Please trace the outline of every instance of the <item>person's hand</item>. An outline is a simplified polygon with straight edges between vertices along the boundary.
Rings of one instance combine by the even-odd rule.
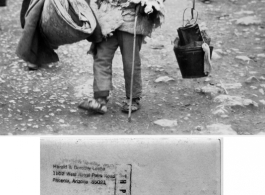
[[[140,14],[144,15],[145,13],[144,9],[145,11],[145,6],[143,6],[140,4],[139,4],[136,6],[140,6],[139,11]]]

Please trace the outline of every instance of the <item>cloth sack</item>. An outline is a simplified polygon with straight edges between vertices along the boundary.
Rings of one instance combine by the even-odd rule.
[[[87,38],[92,34],[95,29],[97,24],[96,19],[87,1],[83,0],[45,0],[41,18],[40,23],[40,27],[43,35],[50,46],[55,49],[61,45],[74,43],[83,40]]]
[[[104,1],[105,2],[102,2],[98,10],[95,6],[92,6],[92,10],[94,8],[97,19],[101,28],[102,35],[106,38],[109,34],[110,35],[123,24],[122,12],[121,7],[113,5]]]

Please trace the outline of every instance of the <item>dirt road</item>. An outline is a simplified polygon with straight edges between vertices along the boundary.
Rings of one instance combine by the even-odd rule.
[[[213,71],[211,77],[196,79],[182,79],[173,50],[173,41],[177,34],[176,29],[182,25],[182,14],[184,9],[191,6],[191,1],[177,0],[170,0],[166,2],[167,12],[166,23],[159,29],[154,32],[142,49],[143,89],[142,110],[132,115],[132,123],[127,123],[127,116],[120,111],[120,105],[125,95],[124,90],[124,83],[120,52],[117,51],[113,64],[113,82],[114,88],[108,107],[108,113],[104,115],[98,115],[78,110],[77,106],[80,101],[92,96],[92,86],[93,78],[92,67],[93,61],[91,56],[86,54],[91,44],[86,41],[60,47],[58,51],[60,62],[43,67],[39,70],[30,72],[25,70],[26,64],[14,54],[19,39],[22,32],[19,21],[20,1],[9,1],[8,8],[1,9],[0,14],[1,27],[0,36],[0,134],[7,135],[87,134],[226,134],[265,134],[265,113],[264,109],[265,101],[265,22],[265,1],[251,1],[243,0],[234,3],[228,0],[215,1],[208,6],[196,0],[196,8],[199,13],[198,23],[206,22],[215,52],[213,58]],[[255,17],[250,19],[250,24],[240,24],[240,19],[246,16]],[[172,81],[154,82],[160,77],[168,78]]]

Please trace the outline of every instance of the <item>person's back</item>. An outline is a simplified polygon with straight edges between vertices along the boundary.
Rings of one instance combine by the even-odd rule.
[[[160,26],[163,20],[165,11],[164,9],[163,0],[148,0],[144,1],[136,0],[113,0],[117,2],[116,7],[121,9],[123,22],[120,27],[114,30],[111,36],[101,42],[94,45],[94,50],[93,54],[94,60],[93,68],[94,74],[94,82],[93,84],[94,98],[89,100],[82,101],[78,107],[85,110],[91,110],[104,115],[107,111],[107,104],[112,86],[112,61],[118,47],[120,48],[122,59],[124,73],[125,87],[125,100],[122,102],[121,111],[128,113],[129,111],[134,112],[140,109],[140,100],[142,96],[141,61],[140,54],[141,47],[145,36],[150,36],[154,28]],[[108,7],[109,2],[106,0],[102,0],[100,6],[104,6]],[[131,100],[131,107],[130,104],[130,98]]]

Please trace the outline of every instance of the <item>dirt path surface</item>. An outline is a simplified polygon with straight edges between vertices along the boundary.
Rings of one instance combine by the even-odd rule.
[[[57,52],[61,62],[43,67],[39,70],[30,72],[26,70],[26,63],[18,58],[14,53],[22,31],[19,23],[20,1],[8,1],[8,8],[0,8],[0,23],[1,27],[0,38],[0,134],[9,135],[86,134],[243,134],[265,134],[265,128],[265,23],[265,0],[252,1],[242,0],[234,1],[224,0],[220,1],[216,0],[211,4],[207,5],[196,0],[196,8],[199,13],[198,23],[206,22],[214,48],[213,61],[213,71],[210,77],[197,79],[183,79],[181,75],[173,49],[173,41],[177,35],[176,29],[182,25],[182,14],[184,9],[191,6],[191,1],[177,0],[170,0],[166,1],[167,13],[166,23],[152,34],[152,38],[148,38],[142,50],[143,90],[142,109],[132,115],[132,123],[128,123],[126,114],[121,113],[120,106],[125,95],[123,74],[120,51],[117,51],[113,64],[113,81],[114,89],[108,107],[108,113],[104,115],[99,115],[78,110],[77,106],[80,101],[92,96],[93,64],[92,56],[86,54],[91,44],[86,41],[60,47]],[[162,82],[155,81],[162,76]]]

